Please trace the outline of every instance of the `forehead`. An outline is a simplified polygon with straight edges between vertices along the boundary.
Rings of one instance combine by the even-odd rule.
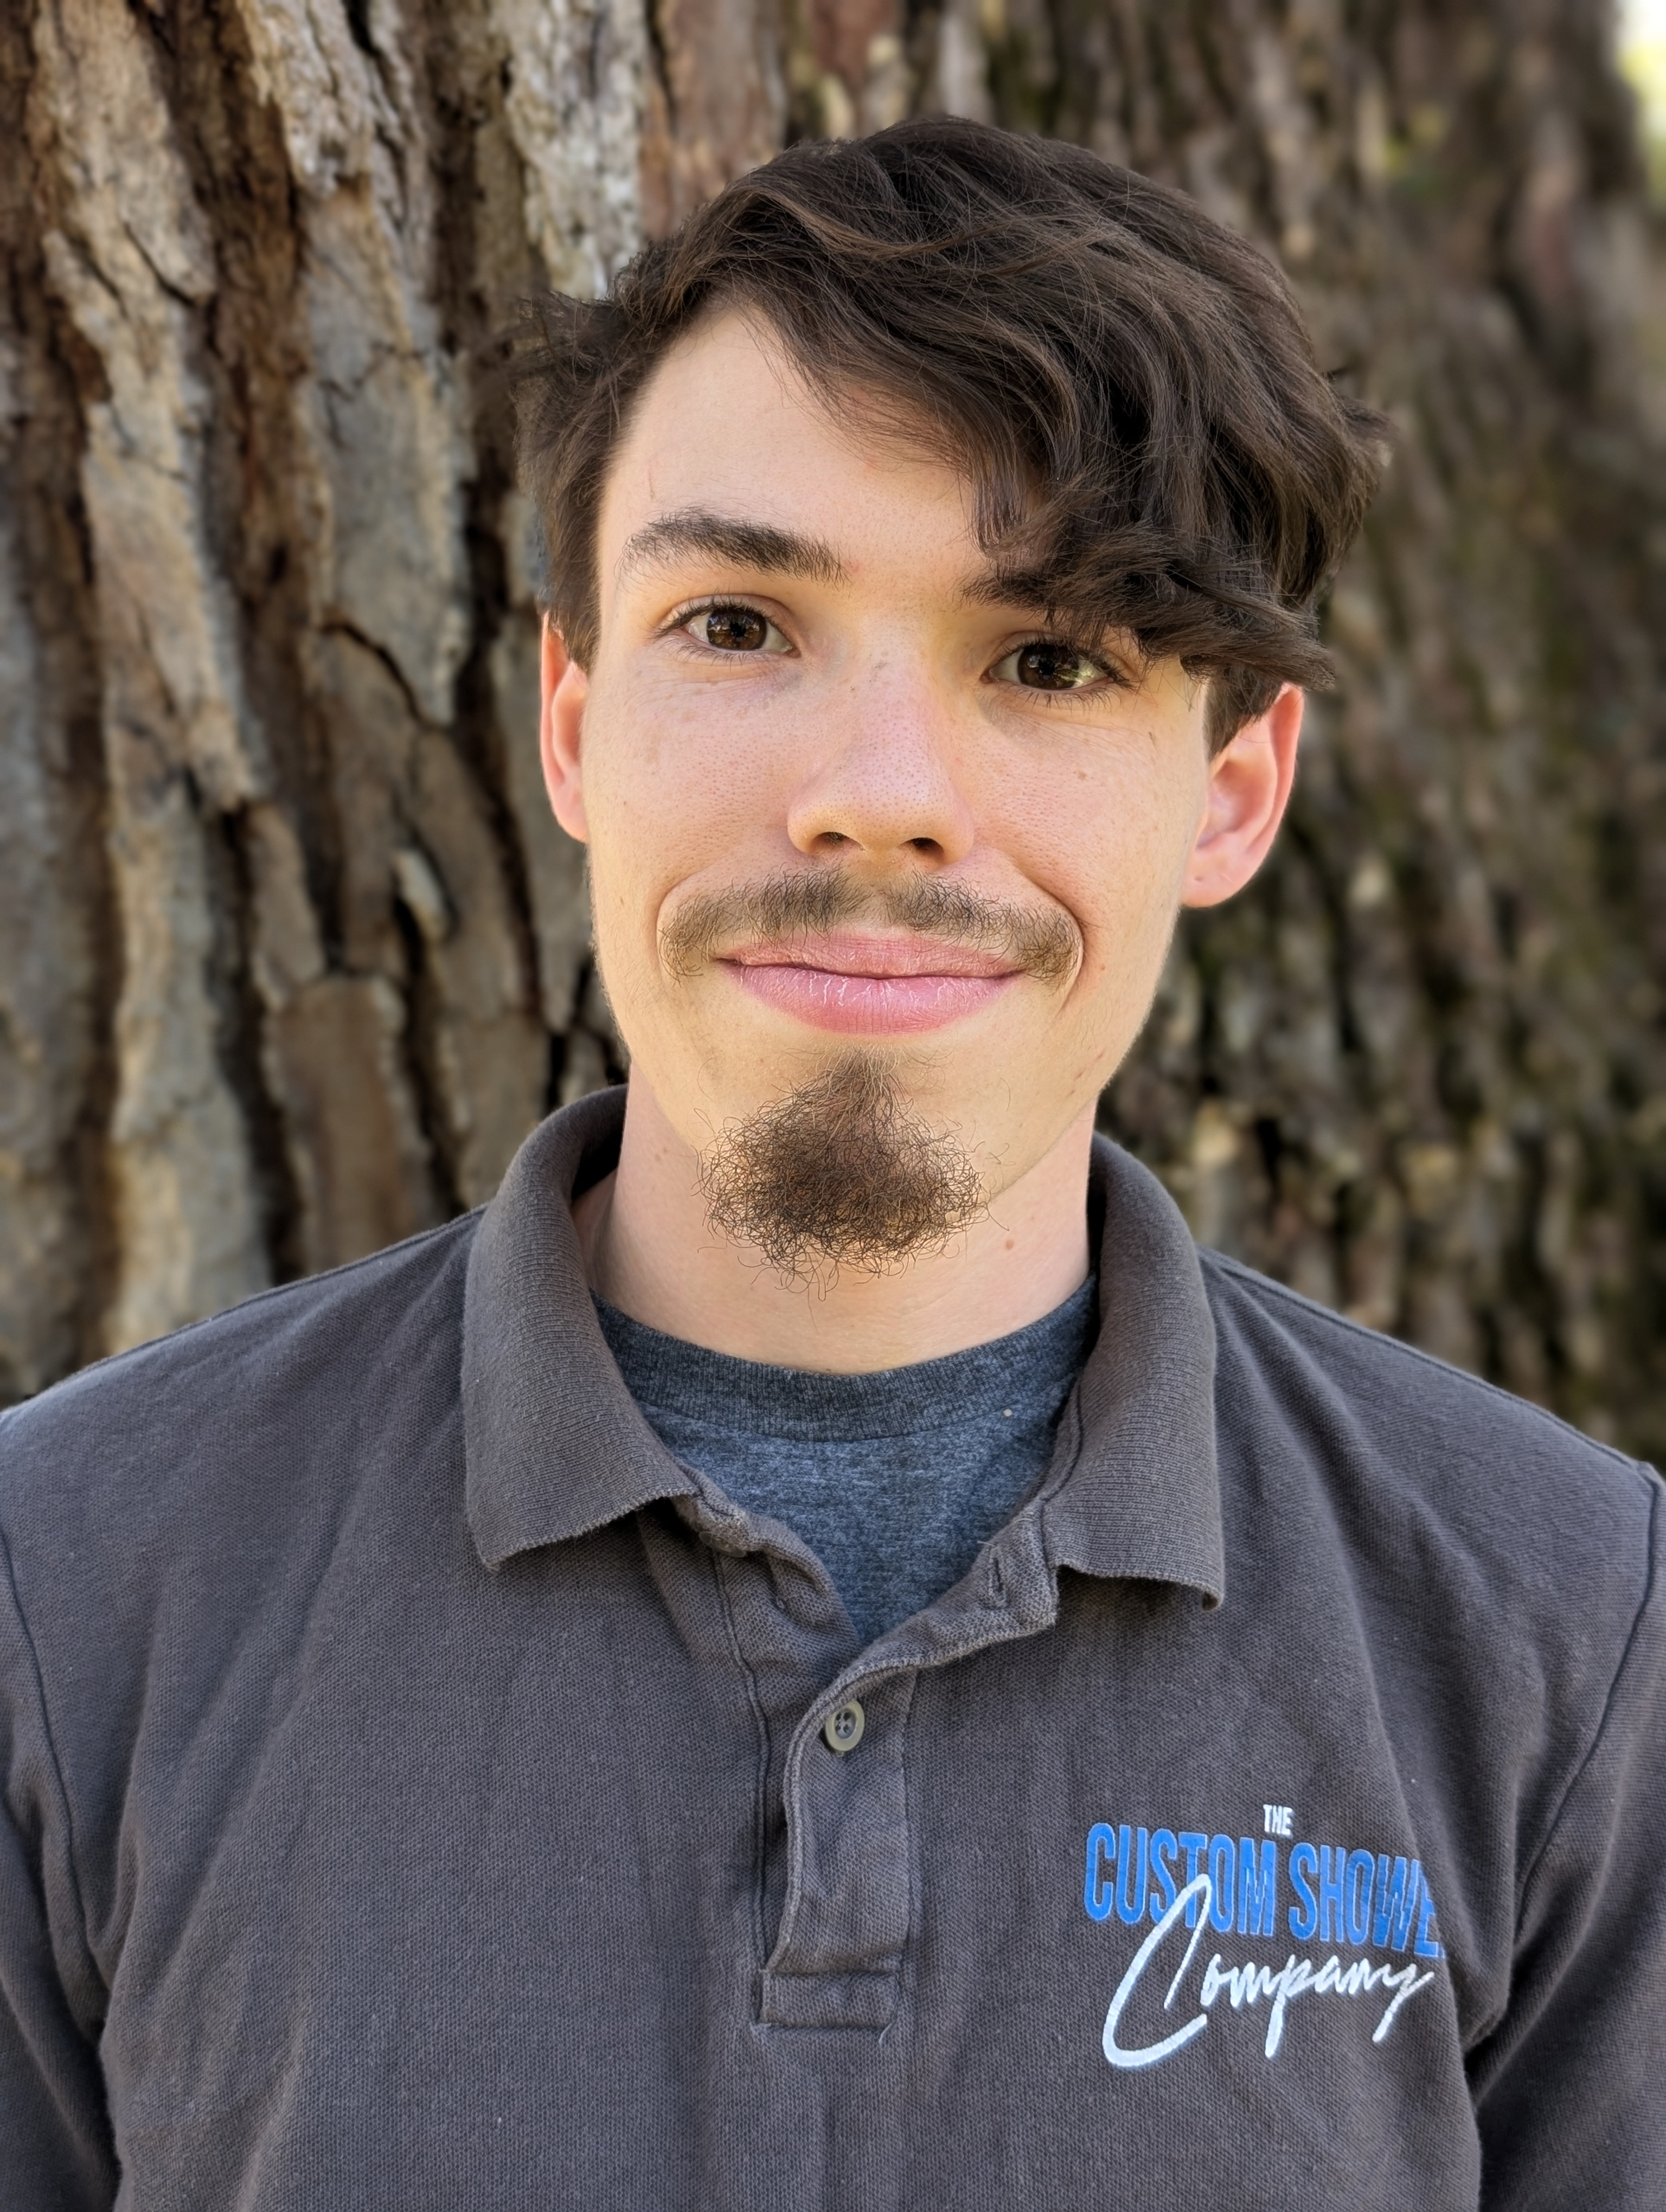
[[[625,548],[660,519],[695,511],[818,539],[830,549],[847,581],[903,568],[927,586],[952,592],[988,567],[973,535],[974,495],[964,476],[865,410],[858,394],[834,407],[807,386],[767,325],[734,311],[715,316],[680,341],[657,368],[636,404],[611,466],[599,518],[598,549],[604,601],[613,593]]]

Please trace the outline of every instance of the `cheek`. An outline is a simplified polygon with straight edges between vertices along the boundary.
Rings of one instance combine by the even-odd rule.
[[[654,967],[659,917],[667,898],[702,874],[732,875],[769,817],[769,750],[715,692],[694,695],[654,686],[598,686],[585,721],[584,765],[592,892],[599,948],[613,973]]]
[[[1025,842],[1034,860],[1028,871],[1040,886],[1073,914],[1083,933],[1085,958],[1080,987],[1091,995],[1125,985],[1143,988],[1143,969],[1161,958],[1170,935],[1195,830],[1199,794],[1196,779],[1158,749],[1143,744],[1107,750],[1110,757],[1073,765],[1067,777],[1052,780],[1043,805],[1026,809]]]
[[[746,695],[741,686],[639,680],[609,689],[603,714],[587,720],[587,799],[593,775],[599,782],[601,805],[631,834],[660,844],[679,838],[691,847],[768,804],[770,767],[779,767],[781,716],[759,710],[767,704]]]

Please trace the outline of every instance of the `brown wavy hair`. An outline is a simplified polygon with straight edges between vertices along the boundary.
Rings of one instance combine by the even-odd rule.
[[[712,310],[739,307],[767,319],[810,386],[834,403],[857,391],[884,428],[939,453],[974,484],[979,540],[1012,592],[1078,635],[1131,632],[1148,659],[1173,657],[1212,681],[1207,726],[1216,746],[1268,706],[1284,680],[1322,686],[1331,670],[1316,635],[1316,603],[1360,527],[1387,451],[1384,420],[1322,374],[1288,284],[1267,254],[1207,217],[1187,196],[1072,145],[933,117],[848,142],[800,143],[730,185],[666,239],[644,247],[599,301],[549,295],[533,303],[515,368],[522,476],[544,525],[549,608],[575,658],[587,665],[598,639],[595,531],[605,472],[634,400],[668,349]]]

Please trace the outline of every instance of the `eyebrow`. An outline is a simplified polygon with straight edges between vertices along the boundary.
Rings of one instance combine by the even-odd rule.
[[[960,594],[966,604],[1007,608],[1032,614],[1044,622],[1055,615],[1046,579],[1036,571],[993,566],[968,580]]]
[[[805,533],[700,509],[685,509],[657,518],[632,534],[621,552],[615,574],[621,583],[652,568],[670,566],[690,556],[702,556],[735,567],[833,585],[848,580],[848,573],[827,540]],[[964,604],[1001,605],[1044,621],[1052,616],[1043,583],[1034,573],[990,568],[967,580],[958,594]]]
[[[707,510],[690,509],[663,516],[633,533],[622,551],[616,573],[620,580],[645,568],[670,565],[685,556],[703,555],[730,565],[822,583],[846,581],[847,573],[832,548],[823,539],[769,525],[721,515]]]

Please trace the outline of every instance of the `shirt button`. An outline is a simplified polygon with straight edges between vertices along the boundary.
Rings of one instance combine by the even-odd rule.
[[[827,1745],[835,1753],[844,1754],[853,1751],[861,1740],[865,1728],[865,1711],[858,1700],[851,1699],[842,1705],[830,1715],[824,1724],[823,1734]]]

